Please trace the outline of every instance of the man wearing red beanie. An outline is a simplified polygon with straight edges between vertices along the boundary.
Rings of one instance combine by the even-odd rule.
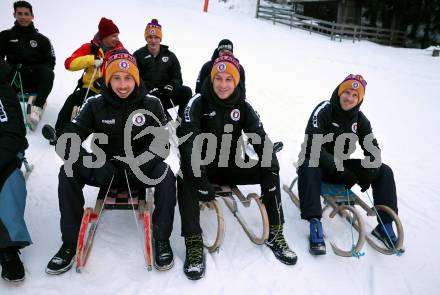
[[[103,62],[110,51],[124,48],[118,37],[119,33],[118,27],[114,24],[112,20],[102,17],[98,26],[98,31],[90,42],[85,43],[79,48],[73,52],[71,56],[66,59],[64,64],[66,69],[70,71],[84,71],[82,77],[78,82],[76,89],[67,99],[60,111],[55,126],[55,130],[49,125],[43,126],[43,135],[54,143],[54,139],[61,134],[65,126],[72,119],[72,112],[75,106],[81,106],[85,98],[93,96],[100,93],[105,65]]]

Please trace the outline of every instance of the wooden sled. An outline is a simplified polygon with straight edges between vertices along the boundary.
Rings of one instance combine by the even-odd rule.
[[[253,193],[244,196],[237,186],[221,185],[213,185],[214,187],[216,196],[221,197],[228,208],[236,218],[251,241],[259,245],[263,244],[267,241],[269,233],[269,225],[267,213],[264,205],[257,194]],[[210,253],[218,251],[223,241],[224,235],[224,221],[222,209],[217,199],[209,202],[200,202],[201,209],[206,208],[216,210],[218,229],[215,241],[211,245],[204,244]],[[254,201],[258,206],[261,216],[263,226],[261,235],[256,235],[248,225],[238,209],[237,200],[246,208],[250,206],[251,201]]]
[[[152,220],[153,198],[152,189],[148,189],[147,193],[143,190],[132,190],[130,198],[127,188],[112,188],[108,190],[101,188],[94,208],[87,207],[84,212],[80,228],[75,259],[76,267],[76,272],[81,272],[86,263],[93,243],[93,239],[101,216],[104,210],[112,210],[129,209],[137,210],[137,218],[142,226],[143,243],[143,247],[146,265],[148,270],[151,271],[153,263],[152,236]]]
[[[371,208],[351,190],[346,191],[343,185],[334,184],[323,182],[321,185],[321,195],[323,198],[325,206],[323,212],[328,209],[332,210],[329,216],[332,218],[337,214],[347,220],[358,232],[358,239],[353,248],[348,250],[344,250],[340,248],[334,243],[330,242],[333,250],[336,255],[345,257],[360,256],[361,250],[366,240],[377,252],[388,255],[395,254],[399,254],[404,251],[402,247],[404,236],[403,226],[397,214],[390,208],[384,205],[375,205],[376,210],[385,212],[392,218],[396,226],[398,239],[395,246],[396,250],[387,248],[381,245],[381,242],[376,242],[376,238],[366,233],[364,220],[359,212],[354,206],[358,205],[365,210],[367,216],[376,216],[375,210]],[[283,184],[283,190],[288,194],[295,205],[300,209],[300,204],[298,196],[292,191],[299,177],[295,177],[289,187]]]

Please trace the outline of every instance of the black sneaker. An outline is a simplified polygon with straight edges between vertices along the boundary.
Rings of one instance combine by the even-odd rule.
[[[186,255],[184,265],[184,272],[188,279],[192,280],[196,280],[200,279],[204,276],[205,270],[205,258],[203,248],[203,241],[202,237],[199,233],[198,235],[193,235],[185,238],[186,251]]]
[[[71,268],[73,264],[76,251],[76,246],[71,244],[63,243],[60,249],[55,255],[49,262],[45,271],[48,274],[55,275],[63,273],[67,271]]]
[[[292,265],[296,264],[297,260],[297,256],[295,252],[290,249],[283,235],[283,225],[270,225],[268,241],[267,240],[266,244],[272,251],[277,259],[283,263],[287,265]]]
[[[57,141],[57,136],[58,138],[56,131],[51,125],[47,124],[43,126],[42,131],[43,137],[49,141],[50,145],[56,145]]]
[[[1,277],[5,280],[9,282],[13,282],[15,283],[23,281],[25,277],[25,273],[23,265],[18,255],[19,251],[16,247],[10,247],[9,248],[1,249],[0,252],[0,263],[2,267]]]
[[[157,270],[161,270],[161,271],[170,269],[173,267],[174,263],[174,256],[170,244],[169,240],[155,240],[155,258],[154,265]]]
[[[324,240],[323,233],[322,225],[319,219],[315,218],[309,219],[310,225],[309,249],[309,252],[313,255],[325,255],[326,253],[326,245]]]

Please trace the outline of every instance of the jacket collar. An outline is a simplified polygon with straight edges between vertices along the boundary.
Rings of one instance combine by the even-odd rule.
[[[28,26],[27,27],[21,26],[16,20],[14,23],[14,27],[13,25],[12,30],[17,31],[24,33],[27,33],[38,32],[38,31],[35,27],[33,22]]]

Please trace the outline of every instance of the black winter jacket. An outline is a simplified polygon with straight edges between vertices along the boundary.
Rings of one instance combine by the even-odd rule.
[[[211,60],[206,62],[202,67],[199,73],[196,83],[195,89],[195,93],[200,93],[204,82],[206,78],[210,79],[210,77],[212,66],[215,60],[215,59],[219,57],[219,54],[217,49],[215,49],[211,58]],[[243,94],[244,99],[246,96],[245,77],[245,73],[244,69],[240,63],[240,65],[239,71],[240,77],[239,86]]]
[[[154,88],[163,88],[166,84],[172,85],[175,89],[179,87],[183,84],[180,64],[175,54],[168,49],[168,46],[164,45],[160,45],[160,53],[155,57],[150,53],[147,46],[145,46],[139,49],[134,53],[141,78],[143,80],[148,92]]]
[[[269,151],[271,156],[267,169],[271,171],[279,171],[279,164],[273,149],[267,150],[267,148],[273,147],[264,129],[259,116],[248,101],[244,100],[242,91],[237,87],[232,95],[227,100],[220,100],[213,91],[211,82],[207,80],[204,82],[201,94],[197,94],[189,101],[184,112],[182,123],[177,130],[178,137],[181,139],[188,134],[192,135],[184,142],[179,144],[179,148],[181,155],[181,167],[184,177],[187,176],[192,178],[196,177],[198,181],[206,181],[206,169],[211,166],[218,167],[223,135],[228,134],[232,134],[232,138],[229,157],[227,167],[236,167],[235,160],[237,145],[241,144],[240,137],[244,131],[246,134],[253,133],[257,134],[261,139],[261,143],[257,144],[252,144],[260,160],[259,165],[263,157],[263,153]],[[194,175],[191,163],[191,155],[196,137],[203,133],[212,133],[217,139],[215,159],[207,166],[201,166],[201,178]],[[202,147],[198,147],[204,160],[206,153],[206,143]],[[232,125],[232,130],[225,132],[225,125]],[[264,144],[266,140],[266,147]]]
[[[146,172],[167,156],[169,141],[167,132],[162,125],[165,120],[164,110],[160,102],[156,97],[148,95],[142,87],[136,88],[130,96],[126,99],[121,99],[110,89],[104,87],[102,93],[88,99],[77,116],[69,123],[66,126],[63,133],[76,133],[80,138],[82,143],[91,133],[105,133],[108,137],[108,144],[95,144],[105,152],[107,161],[114,156],[126,156],[124,148],[124,130],[127,120],[132,112],[141,109],[145,109],[153,114],[157,120],[151,116],[139,114],[133,117],[132,130],[130,138],[131,148],[135,157],[146,151],[153,152],[154,158],[146,163],[141,169]],[[137,139],[134,139],[139,133],[149,127],[160,127],[161,134],[166,136],[156,137],[150,133]],[[83,148],[80,155],[87,154]],[[76,161],[81,163],[78,165],[82,165],[82,161]]]
[[[23,116],[17,96],[15,92],[9,84],[3,83],[0,82],[0,190],[5,180],[14,169],[20,166],[20,162],[17,157],[17,154],[24,151],[28,146],[28,143],[26,139],[26,130],[24,125]]]
[[[322,145],[320,150],[319,167],[324,168],[330,175],[336,171],[336,166],[334,157],[335,141],[337,137],[345,133],[351,133],[357,135],[360,145],[363,150],[365,157],[371,157],[371,162],[375,159],[372,153],[372,149],[368,150],[363,142],[366,136],[372,134],[372,130],[370,122],[364,114],[359,110],[360,104],[348,111],[344,111],[340,106],[338,92],[338,86],[334,91],[330,100],[321,102],[314,110],[309,118],[305,133],[308,137],[306,143],[305,158],[310,159],[313,135],[321,135],[325,136],[329,134],[333,133],[333,140]],[[371,141],[376,149],[375,155],[380,156],[380,150],[376,138]],[[348,153],[348,142],[346,141],[344,145],[344,153]],[[367,169],[370,173],[374,174],[377,169]]]
[[[24,27],[15,22],[15,24],[11,29],[0,32],[0,59],[4,60],[5,56],[7,61],[13,68],[16,64],[21,64],[26,67],[36,65],[45,65],[53,70],[55,65],[55,54],[53,48],[49,39],[38,31],[34,26],[33,23],[28,27]]]

